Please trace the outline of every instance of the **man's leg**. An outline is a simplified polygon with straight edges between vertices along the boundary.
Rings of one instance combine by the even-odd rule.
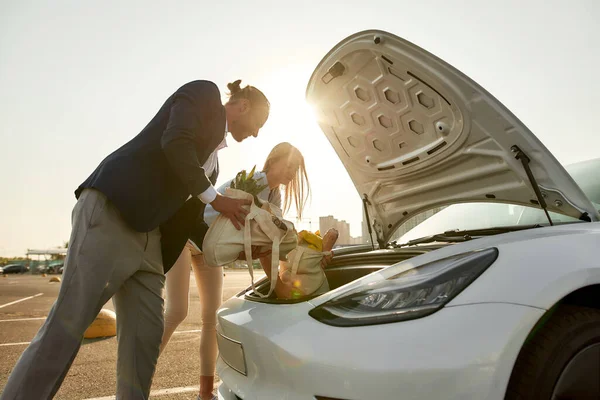
[[[142,262],[146,235],[132,231],[121,219],[114,207],[100,192],[93,190],[84,190],[73,211],[73,227],[66,259],[63,280],[57,300],[44,324],[16,364],[0,397],[1,400],[12,400],[49,399],[55,395],[80,347],[84,332],[96,316],[101,308],[112,296],[125,280],[137,270]]]
[[[163,334],[163,290],[165,277],[163,272],[160,243],[160,231],[156,229],[148,234],[148,243],[145,250],[143,262],[138,271],[127,280],[113,297],[117,315],[118,360],[117,365],[117,399],[148,399],[151,385],[159,353],[159,348]]]

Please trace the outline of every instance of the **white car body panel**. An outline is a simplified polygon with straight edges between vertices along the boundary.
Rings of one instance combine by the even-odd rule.
[[[244,400],[264,399],[313,400],[315,395],[344,399],[470,399],[502,399],[514,363],[523,341],[545,310],[510,304],[481,304],[446,308],[427,318],[399,323],[358,328],[342,328],[325,325],[307,317],[305,304],[279,308],[283,311],[273,314],[267,323],[250,318],[240,323],[238,315],[270,315],[263,304],[256,306],[238,299],[231,299],[219,314],[219,331],[245,344],[248,377],[238,373],[219,358],[217,372],[224,383],[220,386],[221,398],[235,400],[234,393]]]
[[[317,112],[319,125],[342,161],[362,199],[366,194],[370,202],[368,207],[379,242],[386,242],[397,227],[415,215],[435,207],[462,202],[496,202],[535,206],[536,197],[522,164],[511,149],[515,145],[527,154],[533,174],[544,195],[548,210],[577,218],[585,213],[593,222],[600,219],[598,212],[563,167],[527,127],[485,89],[444,61],[411,43],[386,32],[372,30],[358,33],[339,42],[320,62],[309,81],[306,96]]]

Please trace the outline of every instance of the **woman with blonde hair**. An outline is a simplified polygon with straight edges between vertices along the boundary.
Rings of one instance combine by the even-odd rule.
[[[190,264],[194,273],[201,304],[200,381],[199,400],[214,399],[213,388],[217,354],[216,321],[216,312],[222,301],[223,277],[223,267],[210,267],[204,264],[204,259],[200,249],[202,243],[195,244],[191,238],[186,245],[173,267],[166,276],[166,299],[165,326],[160,351],[163,351],[175,329],[186,318],[188,310],[190,270]],[[284,213],[288,211],[293,203],[299,219],[310,194],[310,188],[303,156],[299,150],[289,143],[284,142],[275,146],[267,157],[262,171],[255,172],[254,176],[259,185],[267,186],[258,196],[259,200],[267,201],[281,208]],[[204,220],[209,226],[218,214],[212,207],[207,206],[204,212]],[[231,180],[218,187],[218,193],[224,194],[226,189],[230,186]],[[283,208],[282,203],[282,185],[283,187]]]

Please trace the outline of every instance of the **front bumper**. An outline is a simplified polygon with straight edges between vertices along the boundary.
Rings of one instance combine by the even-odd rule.
[[[229,350],[223,351],[218,360],[217,371],[223,382],[219,390],[219,398],[229,400],[279,399],[298,400],[314,400],[316,395],[336,399],[421,399],[425,398],[464,399],[503,399],[514,362],[526,337],[545,310],[519,305],[499,303],[478,304],[447,307],[432,315],[421,319],[389,324],[362,327],[342,328],[325,325],[311,318],[307,312],[313,307],[308,303],[289,305],[266,305],[235,298],[225,303],[219,314],[218,333],[242,345],[245,376],[231,367],[223,360],[231,357],[229,364],[240,365]]]

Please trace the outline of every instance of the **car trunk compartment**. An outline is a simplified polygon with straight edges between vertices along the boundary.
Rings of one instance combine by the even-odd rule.
[[[423,246],[422,248],[400,249],[391,249],[375,250],[366,252],[335,255],[331,262],[325,270],[330,289],[333,290],[359,279],[367,275],[403,261],[428,252],[440,246]],[[245,299],[258,302],[274,304],[292,304],[304,302],[324,294],[310,295],[295,299],[279,299],[273,292],[270,297],[265,298],[261,297],[250,288],[238,295],[244,295]],[[270,285],[270,280],[265,277],[255,284],[256,291],[264,295],[268,293]]]

